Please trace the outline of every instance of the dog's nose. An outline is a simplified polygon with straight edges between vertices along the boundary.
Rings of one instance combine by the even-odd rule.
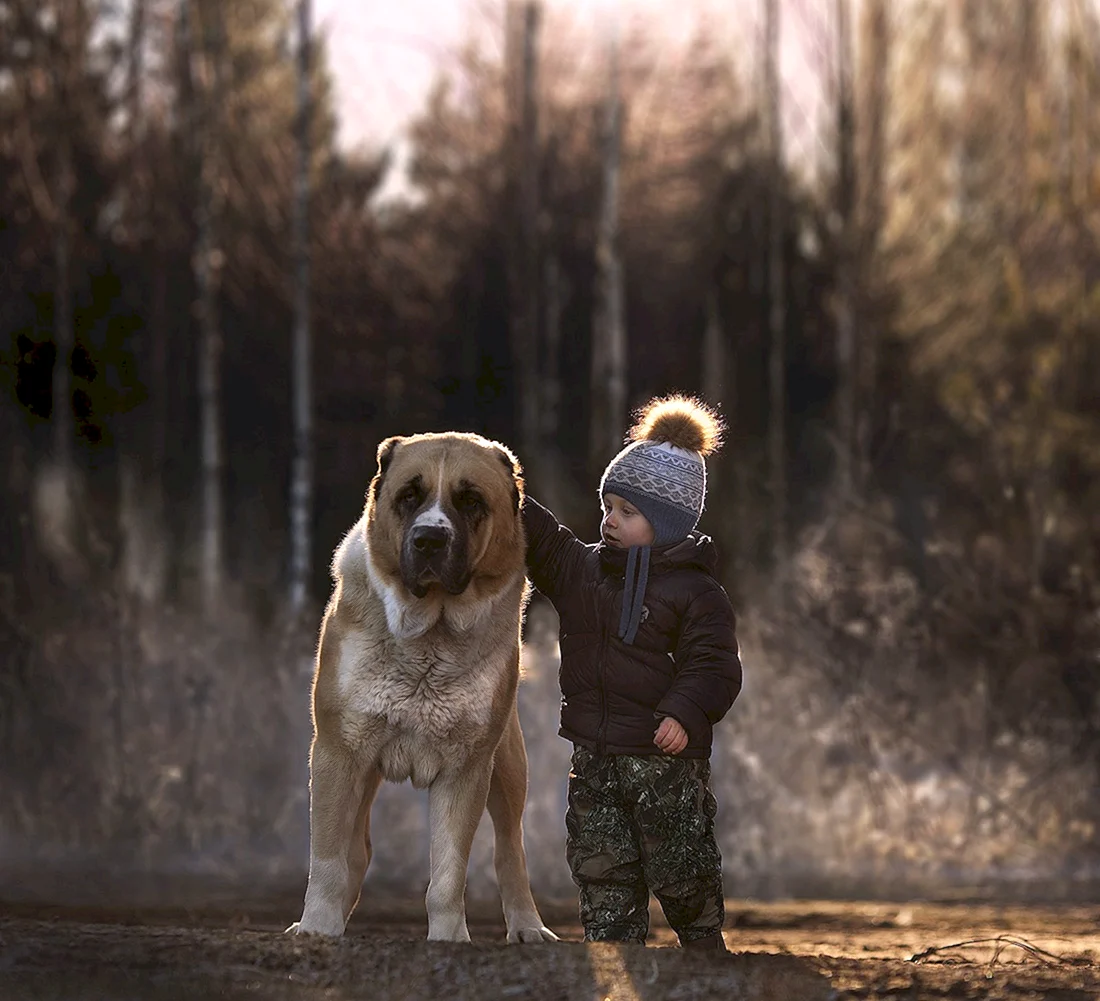
[[[416,551],[424,555],[429,556],[436,554],[445,548],[450,538],[450,533],[448,529],[442,526],[425,526],[416,526],[412,532],[412,544]]]

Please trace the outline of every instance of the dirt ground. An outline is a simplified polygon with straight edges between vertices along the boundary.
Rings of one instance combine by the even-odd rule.
[[[962,903],[730,902],[725,933],[729,955],[700,955],[680,950],[656,910],[649,948],[582,944],[571,901],[543,906],[544,919],[565,939],[561,945],[522,947],[503,945],[503,924],[488,906],[471,907],[472,947],[424,942],[426,923],[421,902],[365,900],[342,941],[286,936],[281,930],[296,917],[300,900],[117,907],[0,903],[0,1000],[17,1001],[181,1001],[194,999],[316,1001],[454,999],[537,998],[541,1001],[691,1001],[707,998],[795,1001],[819,999],[1051,999],[1081,1001],[1100,999],[1100,905],[1026,906]]]

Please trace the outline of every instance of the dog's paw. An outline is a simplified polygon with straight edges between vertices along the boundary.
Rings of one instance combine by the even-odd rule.
[[[464,919],[460,923],[448,922],[440,922],[430,923],[427,941],[437,941],[459,943],[470,943],[471,939]]]
[[[344,926],[342,922],[337,925],[335,923],[312,920],[303,917],[301,921],[295,922],[286,929],[284,934],[293,935],[319,935],[334,938],[342,937],[344,930]]]
[[[507,936],[508,944],[529,944],[560,941],[558,936],[549,929],[540,923],[527,923],[510,930]]]

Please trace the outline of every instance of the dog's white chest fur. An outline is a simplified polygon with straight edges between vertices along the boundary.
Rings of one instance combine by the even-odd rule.
[[[418,787],[427,786],[444,768],[461,767],[464,757],[460,750],[469,747],[490,720],[494,697],[507,668],[499,651],[487,658],[475,635],[460,637],[439,627],[414,640],[389,639],[371,650],[359,635],[345,637],[338,668],[339,687],[346,712],[343,725],[349,747],[372,745],[379,749],[379,762],[384,778],[395,783],[409,779]]]

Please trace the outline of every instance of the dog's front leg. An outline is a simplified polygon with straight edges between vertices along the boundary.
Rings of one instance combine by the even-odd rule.
[[[365,827],[370,805],[364,798],[369,786],[372,799],[380,781],[375,767],[366,767],[339,742],[318,735],[311,750],[310,813],[310,867],[302,918],[287,931],[341,936],[356,901],[368,859],[365,849]]]
[[[474,836],[487,801],[491,763],[487,761],[470,762],[465,770],[449,772],[437,778],[429,789],[430,819],[430,882],[426,898],[429,940],[470,942],[465,913],[465,893],[468,864]]]

